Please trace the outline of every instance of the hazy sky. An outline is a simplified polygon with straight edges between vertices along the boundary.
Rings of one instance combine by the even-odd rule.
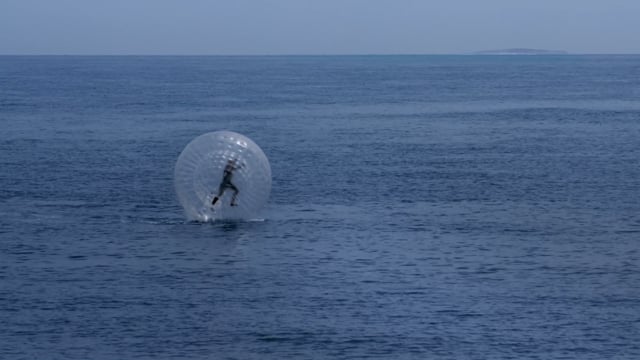
[[[575,53],[640,53],[640,0],[302,0],[0,0],[0,54],[407,54],[423,54],[462,53],[480,50],[520,47],[563,50]]]

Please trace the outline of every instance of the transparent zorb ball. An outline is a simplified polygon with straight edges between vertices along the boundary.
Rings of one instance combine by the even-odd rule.
[[[179,156],[175,167],[174,176],[175,192],[189,220],[206,221],[232,219],[243,219],[247,220],[255,218],[268,199],[271,188],[271,171],[269,161],[258,145],[244,135],[229,131],[217,131],[200,135],[189,143]],[[219,198],[212,206],[215,197]]]

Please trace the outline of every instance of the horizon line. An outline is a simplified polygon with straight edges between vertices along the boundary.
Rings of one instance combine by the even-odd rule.
[[[203,53],[166,54],[160,53],[117,53],[113,54],[99,53],[21,53],[8,53],[4,54],[0,53],[0,56],[88,56],[140,56],[177,57],[181,56],[188,57],[206,56],[235,57],[282,57],[287,56],[294,57],[315,56],[319,57],[324,56],[417,56],[514,56],[518,57],[539,56],[565,56],[604,55],[608,55],[612,56],[621,55],[640,55],[640,53],[592,53],[588,52],[580,53],[573,53],[569,52],[561,53],[519,54],[481,53],[477,52],[453,53],[251,53],[247,54],[235,53],[211,54]]]

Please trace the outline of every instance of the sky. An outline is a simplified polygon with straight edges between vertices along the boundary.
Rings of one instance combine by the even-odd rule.
[[[177,55],[200,54],[206,55],[295,54],[452,54],[510,48],[529,48],[567,51],[571,53],[640,53],[640,0],[313,0],[0,0],[0,54],[34,54]]]

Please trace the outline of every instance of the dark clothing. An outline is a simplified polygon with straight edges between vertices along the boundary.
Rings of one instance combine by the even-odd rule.
[[[229,162],[225,167],[222,182],[220,183],[217,196],[212,200],[212,205],[214,205],[227,189],[231,189],[234,193],[231,202],[231,206],[236,206],[236,198],[239,192],[238,188],[232,183],[233,171],[237,169],[234,162]]]
[[[225,170],[225,174],[221,183],[219,187],[218,193],[218,197],[222,196],[223,192],[227,189],[231,189],[232,190],[236,193],[238,193],[238,190],[236,186],[231,182],[232,174],[233,173],[227,172]]]

